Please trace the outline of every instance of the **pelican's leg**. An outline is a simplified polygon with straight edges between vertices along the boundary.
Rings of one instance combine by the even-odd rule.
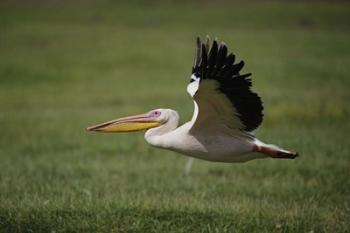
[[[190,158],[186,161],[188,162],[186,163],[184,171],[185,175],[190,175],[188,174],[192,171],[191,170],[194,160],[194,158]]]

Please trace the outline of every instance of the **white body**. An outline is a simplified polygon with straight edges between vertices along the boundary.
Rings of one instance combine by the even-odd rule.
[[[179,119],[178,115],[174,110],[166,109],[162,109],[161,111],[167,118],[165,123],[159,127],[150,129],[146,132],[145,137],[146,141],[153,146],[170,150],[193,157],[205,160],[220,162],[242,162],[258,158],[268,157],[263,154],[253,152],[256,143],[261,143],[251,135],[242,133],[241,135],[237,134],[237,130],[232,130],[224,126],[219,130],[211,129],[208,127],[202,131],[191,131],[195,118],[181,126],[177,128]]]

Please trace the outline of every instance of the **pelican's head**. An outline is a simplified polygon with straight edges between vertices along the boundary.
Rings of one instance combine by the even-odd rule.
[[[143,114],[132,116],[120,118],[96,125],[87,128],[88,131],[109,132],[127,132],[138,131],[157,127],[162,125],[168,121],[169,117],[169,110],[174,111],[169,109],[156,109]]]

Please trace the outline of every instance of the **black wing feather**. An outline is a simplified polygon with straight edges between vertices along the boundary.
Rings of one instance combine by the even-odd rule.
[[[216,71],[218,72],[223,65],[227,56],[227,48],[224,44],[220,44],[222,45],[220,46],[217,58],[216,64],[217,68]]]
[[[202,76],[201,77],[204,79],[206,78],[208,72],[207,71],[208,67],[207,66],[208,56],[206,47],[203,43],[202,46],[202,55],[201,59],[200,68]],[[200,77],[200,76],[196,76],[196,77]]]
[[[209,54],[208,67],[207,71],[206,71],[209,77],[211,76],[216,67],[217,56],[218,50],[218,46],[216,41],[214,41],[210,51]]]
[[[240,72],[244,66],[244,61],[235,64],[235,55],[231,53],[227,55],[228,51],[226,45],[222,43],[219,48],[216,39],[213,43],[211,49],[209,46],[209,37],[207,37],[205,43],[201,43],[199,36],[197,39],[197,45],[195,63],[192,70],[193,74],[202,80],[209,79],[214,79],[220,84],[218,90],[226,95],[238,112],[238,116],[244,125],[242,130],[251,131],[257,128],[262,123],[263,117],[263,107],[261,99],[258,95],[251,90],[252,82],[250,78],[251,73],[241,75]]]
[[[224,66],[222,67],[220,71],[217,75],[218,77],[223,76],[226,72],[227,74],[228,69],[229,71],[230,69],[233,64],[235,60],[235,55],[231,53],[231,54],[228,55],[225,62]]]

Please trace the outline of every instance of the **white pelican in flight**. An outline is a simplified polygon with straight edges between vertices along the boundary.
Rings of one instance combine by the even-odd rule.
[[[194,103],[194,114],[190,121],[178,127],[179,117],[177,112],[171,109],[155,109],[143,114],[121,118],[86,128],[90,131],[107,132],[125,132],[138,131],[147,129],[144,139],[153,146],[174,151],[189,156],[209,161],[233,163],[268,157],[280,159],[294,159],[298,154],[273,145],[264,143],[256,138],[252,132],[261,124],[263,118],[261,98],[251,90],[251,73],[243,74],[239,73],[244,65],[243,61],[235,63],[235,54],[228,53],[227,46],[222,42],[219,46],[215,39],[210,48],[208,36],[203,44],[198,36],[196,43],[195,56],[190,82],[187,87],[187,92],[192,96]]]

